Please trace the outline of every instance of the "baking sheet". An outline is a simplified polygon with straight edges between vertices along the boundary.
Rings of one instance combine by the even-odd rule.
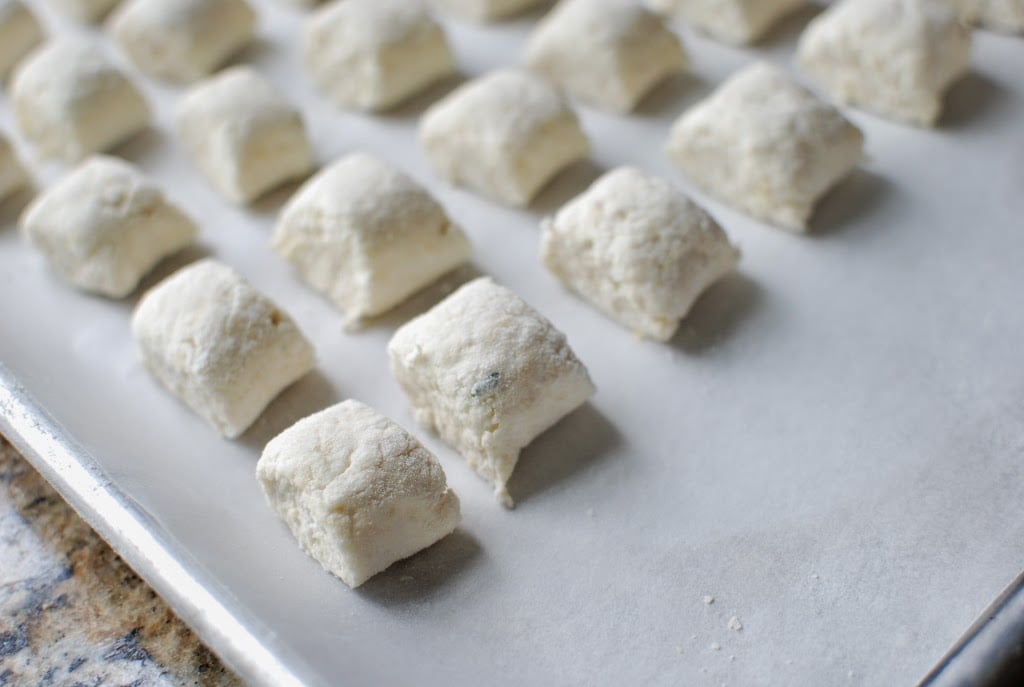
[[[771,229],[696,192],[660,152],[671,120],[736,68],[761,57],[789,66],[797,34],[814,11],[801,12],[756,49],[730,49],[684,31],[695,74],[671,81],[630,118],[580,110],[595,153],[545,191],[530,211],[509,210],[439,182],[415,143],[415,118],[445,86],[394,113],[376,117],[337,112],[300,76],[297,43],[304,12],[262,1],[261,40],[239,58],[256,65],[302,107],[321,163],[360,149],[401,164],[434,191],[475,242],[473,264],[361,333],[343,333],[340,316],[268,249],[268,237],[283,191],[244,211],[221,202],[175,146],[169,125],[180,91],[139,77],[158,112],[154,129],[118,151],[158,178],[202,226],[201,247],[158,268],[159,275],[206,253],[232,264],[289,311],[318,347],[318,370],[285,393],[239,442],[223,441],[147,376],[134,353],[128,327],[132,305],[75,293],[56,280],[21,241],[13,225],[17,202],[0,207],[0,358],[7,367],[4,419],[48,475],[241,673],[254,683],[283,684],[292,676],[309,684],[909,684],[920,678],[1021,568],[1024,545],[1024,419],[1019,354],[1024,332],[1024,226],[1024,40],[977,32],[972,74],[954,89],[942,128],[925,131],[850,112],[867,137],[868,161],[823,202],[808,238]],[[563,329],[600,389],[592,401],[526,448],[510,487],[519,507],[507,512],[453,451],[415,426],[404,398],[387,371],[385,345],[393,329],[477,271],[513,288]],[[438,455],[463,503],[464,523],[454,535],[353,592],[304,555],[264,502],[253,472],[262,443],[296,418],[348,397],[361,399],[415,431]],[[641,342],[559,287],[538,262],[538,219],[583,189],[600,171],[628,162],[671,177],[708,207],[745,252],[739,272],[711,289],[670,345]],[[445,19],[466,76],[514,61],[535,17],[487,29]],[[73,31],[41,3],[30,2],[55,33]],[[9,100],[0,95],[0,127],[11,133]],[[61,170],[36,166],[47,183]]]

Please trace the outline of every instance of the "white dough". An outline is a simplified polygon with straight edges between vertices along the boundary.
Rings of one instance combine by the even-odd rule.
[[[125,297],[135,290],[140,280],[161,260],[190,244],[198,231],[188,217],[166,199],[162,191],[133,166],[117,158],[97,156],[87,160],[35,199],[22,216],[21,229],[33,246],[41,252],[58,275],[79,289],[116,298]]]
[[[919,125],[933,125],[941,113],[943,96],[948,87],[968,70],[971,40],[969,31],[959,23],[957,12],[947,0],[845,0],[833,5],[809,24],[799,42],[798,61],[803,71],[839,102],[862,107],[883,116]]]
[[[461,520],[459,499],[447,485],[445,473],[436,458],[401,426],[362,403],[350,399],[300,420],[268,443],[257,465],[257,475],[270,507],[284,520],[304,551],[351,587],[358,587],[375,574],[429,546],[451,533]]]
[[[544,2],[546,0],[434,0],[438,5],[471,19],[478,21],[485,22],[501,20],[523,12]]]
[[[545,17],[534,32],[526,48],[525,61],[530,68],[574,97],[596,106],[622,112],[632,110],[639,100],[655,86],[669,76],[682,70],[687,61],[679,39],[665,27],[659,18],[631,0],[564,0]]]
[[[177,397],[226,437],[235,438],[244,432],[281,391],[311,370],[315,363],[314,349],[291,319],[264,295],[257,291],[230,267],[211,259],[206,259],[179,270],[146,293],[138,305],[132,319],[132,331],[146,368]]]
[[[463,85],[434,105],[424,114],[419,127],[419,138],[430,160],[441,175],[453,183],[471,188],[501,202],[516,206],[525,206],[556,173],[589,154],[589,145],[575,114],[555,89],[541,78],[520,70],[498,70]]]
[[[401,102],[455,71],[455,63],[443,30],[433,18],[423,0],[341,0],[321,9],[309,20],[302,43],[303,62],[318,86],[340,107],[372,111],[383,110]]]
[[[6,79],[17,62],[35,47],[42,42],[44,36],[42,28],[33,13],[19,0],[0,0],[0,80]]]
[[[99,43],[83,38],[63,38],[48,43],[34,51],[19,64],[14,73],[11,85],[11,98],[16,119],[22,132],[44,158],[58,158],[70,163],[78,162],[90,154],[106,151],[145,129],[150,124],[150,110],[144,98],[130,80],[109,61]]]
[[[256,25],[256,14],[244,0],[130,0],[116,11],[110,22],[110,32],[121,48],[139,69],[152,76],[176,82],[191,82],[204,77],[252,40]]]
[[[818,98],[778,68],[759,61],[735,73],[712,94],[683,114],[673,125],[667,150],[675,161],[700,187],[754,216],[790,230],[804,231],[817,200],[851,171],[862,159],[863,135],[833,107]]]
[[[586,369],[573,352],[563,334],[513,292],[483,276],[463,286],[431,310],[407,323],[396,332],[387,346],[392,373],[410,400],[417,422],[436,432],[465,457],[471,467],[493,485],[497,497],[507,506],[513,505],[506,486],[524,446],[590,397],[596,391]]]
[[[22,188],[29,184],[29,179],[20,160],[14,148],[4,136],[0,135],[0,201],[2,201]]]
[[[451,222],[444,210],[422,187],[402,171],[371,156],[357,153],[341,159],[314,176],[296,193],[283,210],[273,235],[273,249],[292,263],[311,284],[344,310],[348,324],[385,312],[468,259],[471,247],[462,230]]]
[[[739,260],[739,251],[731,245],[724,231],[709,215],[666,180],[631,167],[621,167],[603,175],[587,191],[542,223],[541,257],[545,265],[561,281],[640,336],[666,341],[671,338],[695,301],[709,285],[732,270]]]
[[[966,20],[1008,33],[1017,33],[1024,32],[1024,0],[958,0],[962,10],[962,15]]]
[[[786,15],[806,4],[808,0],[648,0],[648,5],[660,12],[691,24],[699,30],[718,40],[737,45],[743,45],[755,42]]]
[[[176,122],[179,138],[186,151],[218,192],[234,203],[246,203],[287,181],[303,176],[313,168],[314,160],[301,115],[268,80],[249,67],[233,67],[209,78],[192,87],[185,95],[178,109]]]

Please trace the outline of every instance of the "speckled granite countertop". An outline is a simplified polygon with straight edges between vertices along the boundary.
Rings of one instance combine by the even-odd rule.
[[[227,687],[241,684],[132,570],[79,517],[11,445],[0,436],[0,686],[137,687],[152,685]]]

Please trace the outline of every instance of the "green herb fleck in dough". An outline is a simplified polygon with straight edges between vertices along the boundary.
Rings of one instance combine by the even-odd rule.
[[[500,372],[494,371],[489,374],[485,379],[475,384],[471,391],[471,397],[480,397],[489,395],[495,391],[500,382]]]

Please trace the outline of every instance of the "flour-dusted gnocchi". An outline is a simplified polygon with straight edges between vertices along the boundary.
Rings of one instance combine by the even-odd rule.
[[[314,349],[290,317],[228,266],[211,259],[206,259],[179,270],[146,293],[135,310],[132,320],[132,331],[146,368],[175,395],[225,437],[234,438],[243,433],[281,391],[311,370],[315,362]]]
[[[42,28],[33,13],[19,0],[0,0],[0,80],[6,79],[17,62],[43,41],[44,34]]]
[[[324,169],[302,187],[283,209],[273,235],[273,248],[295,266],[306,280],[344,310],[348,324],[385,312],[468,259],[471,245],[460,228],[450,221],[444,209],[418,183],[396,167],[365,154],[352,154]]]
[[[96,156],[87,160],[33,201],[22,216],[21,229],[30,242],[47,260],[52,270],[69,283],[80,289],[115,298],[125,297],[135,290],[140,280],[162,259],[180,250],[192,242],[197,232],[195,223],[167,199],[161,189],[130,164],[117,158]]]
[[[969,67],[971,39],[969,30],[959,23],[957,12],[949,0],[844,0],[828,8],[808,25],[799,42],[798,61],[803,71],[839,102],[862,107],[883,116],[919,125],[933,125],[940,115],[944,93]]]
[[[459,498],[447,485],[445,473],[436,458],[401,426],[362,403],[350,399],[298,421],[267,444],[257,465],[257,475],[270,506],[284,520],[304,551],[351,587],[357,587],[395,562],[408,557],[449,535],[461,521]]]
[[[388,346],[392,372],[409,399],[418,422],[436,432],[464,456],[472,468],[491,483],[498,498],[510,508],[513,503],[506,486],[524,446],[584,402],[596,391],[587,371],[568,344],[564,335],[513,292],[483,277],[466,284],[428,312],[407,323],[394,334]]]
[[[437,4],[470,19],[485,22],[501,20],[526,11],[541,4],[544,0],[434,0]]]
[[[209,78],[192,87],[182,100],[177,113],[177,131],[183,147],[218,192],[233,203],[247,203],[285,182],[306,175],[314,167],[314,158],[301,115],[268,80],[249,67],[233,67]]]
[[[755,42],[786,15],[806,4],[808,0],[648,0],[648,4],[657,11],[689,23],[699,30],[721,41],[733,44],[742,45]]]
[[[562,282],[640,336],[663,341],[669,340],[704,289],[736,267],[740,252],[731,245],[725,233],[711,217],[666,180],[632,167],[621,167],[602,176],[587,191],[542,223],[541,253],[544,264]]]
[[[684,69],[687,59],[678,38],[664,26],[659,18],[631,0],[566,0],[554,8],[539,24],[526,48],[525,60],[530,69],[546,78],[572,96],[595,106],[622,112],[632,110],[641,98],[663,79]]]
[[[116,41],[138,68],[152,76],[176,82],[190,82],[203,78],[251,41],[256,27],[257,16],[245,0],[129,0],[116,10],[110,22],[110,31]]]
[[[372,111],[387,109],[412,96],[455,71],[455,63],[443,29],[434,19],[423,0],[345,0],[323,7],[311,18],[304,35],[302,49],[304,64],[319,88],[341,107]]]
[[[13,146],[4,136],[0,135],[0,201],[2,201],[22,188],[29,184],[29,178]]]
[[[29,54],[16,68],[11,81],[11,99],[16,120],[21,131],[43,158],[58,158],[70,163],[78,162],[90,154],[107,151],[146,128],[151,118],[149,106],[134,84],[108,59],[99,43],[86,38],[62,38],[50,42]]]
[[[864,135],[837,110],[794,81],[781,70],[764,62],[752,64],[730,77],[714,93],[682,115],[673,125],[667,150],[676,163],[701,187],[756,217],[793,231],[803,231],[818,199],[860,163]]]
[[[541,188],[558,172],[589,153],[589,143],[575,114],[555,88],[540,78],[524,71],[508,69],[493,72],[462,86],[427,110],[420,123],[419,138],[430,160],[441,175],[453,183],[471,188],[501,202],[516,206],[526,206]]]

